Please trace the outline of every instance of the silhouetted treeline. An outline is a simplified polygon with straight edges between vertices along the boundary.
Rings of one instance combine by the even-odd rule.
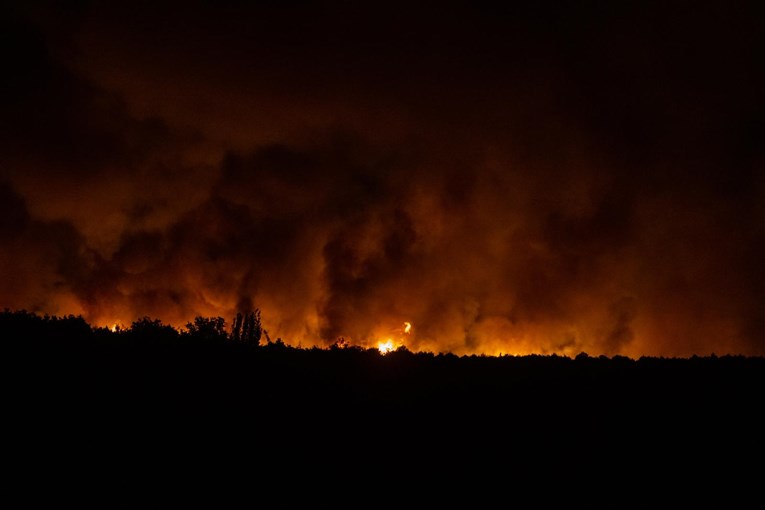
[[[30,435],[38,455],[86,455],[108,465],[116,459],[167,452],[173,465],[204,458],[220,463],[234,452],[278,471],[298,468],[325,475],[329,465],[349,475],[359,470],[396,469],[400,475],[450,467],[454,474],[497,462],[511,470],[572,469],[581,462],[612,474],[609,467],[648,461],[657,472],[670,468],[656,457],[670,453],[676,462],[705,465],[709,455],[739,467],[741,454],[762,448],[765,422],[762,416],[765,358],[734,356],[678,358],[565,356],[461,356],[398,350],[383,356],[376,350],[337,344],[329,348],[297,348],[266,338],[258,311],[236,317],[229,332],[224,319],[198,317],[181,332],[152,318],[143,318],[122,329],[92,328],[81,316],[52,317],[7,310],[0,315],[7,416],[12,416],[13,434]]]

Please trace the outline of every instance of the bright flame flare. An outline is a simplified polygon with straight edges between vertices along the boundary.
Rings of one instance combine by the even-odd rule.
[[[394,350],[394,345],[393,341],[390,338],[383,342],[383,341],[378,342],[378,343],[377,347],[381,354],[386,354]]]
[[[411,333],[412,325],[410,322],[403,322],[403,329],[396,329],[393,331],[399,334],[398,338],[396,342],[394,342],[393,338],[387,338],[387,340],[383,341],[382,340],[377,343],[377,347],[381,354],[386,354],[394,350],[399,346],[403,346],[404,342],[400,334],[403,333],[407,335]]]

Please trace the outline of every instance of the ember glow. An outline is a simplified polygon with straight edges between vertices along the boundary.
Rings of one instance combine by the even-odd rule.
[[[394,341],[393,337],[388,337],[387,339],[378,341],[376,345],[381,354],[386,354],[398,348],[406,345],[403,335],[411,335],[412,324],[409,322],[404,322],[402,328],[397,328],[394,332],[399,334],[398,339]]]
[[[382,341],[378,342],[377,347],[381,354],[386,354],[394,350],[395,347],[392,339],[388,338],[386,341]]]
[[[217,8],[212,3],[141,5],[96,2],[67,7],[17,1],[3,20],[4,93],[0,97],[0,306],[52,314],[79,314],[103,328],[149,315],[179,329],[197,316],[224,317],[229,327],[236,313],[259,309],[270,336],[293,345],[330,346],[340,338],[365,347],[390,340],[409,349],[462,354],[536,353],[681,356],[730,353],[765,354],[765,153],[761,141],[765,58],[753,2],[694,4],[693,12],[629,2],[577,5],[442,6],[435,21],[431,9],[393,2],[380,9],[367,5],[248,3]]]

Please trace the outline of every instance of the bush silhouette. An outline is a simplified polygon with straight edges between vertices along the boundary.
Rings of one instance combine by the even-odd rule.
[[[208,317],[196,316],[193,322],[186,324],[186,330],[185,334],[199,340],[208,341],[222,341],[228,339],[229,335],[226,331],[225,320],[221,317]]]

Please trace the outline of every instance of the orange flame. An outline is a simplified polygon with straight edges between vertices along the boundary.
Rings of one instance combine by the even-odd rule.
[[[381,354],[386,354],[405,344],[402,337],[402,333],[407,335],[411,334],[412,324],[409,322],[403,322],[403,328],[397,328],[393,331],[399,336],[395,341],[394,338],[390,337],[385,340],[378,340],[377,347]]]
[[[381,354],[385,355],[386,354],[390,352],[394,349],[394,345],[393,340],[390,338],[383,342],[383,341],[378,342],[378,343],[377,347]]]

